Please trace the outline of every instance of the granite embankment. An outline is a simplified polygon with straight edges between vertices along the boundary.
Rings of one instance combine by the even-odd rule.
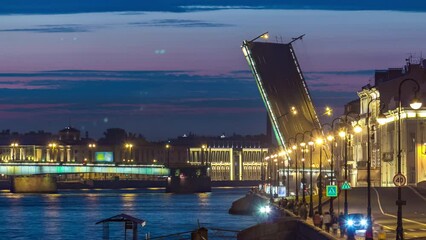
[[[276,204],[271,202],[270,199],[264,196],[250,191],[247,195],[235,201],[234,201],[229,211],[230,214],[234,214],[253,215],[257,214],[261,206],[269,205],[271,209],[268,217],[265,222],[253,226],[243,230],[238,234],[237,239],[240,240],[281,240],[285,239],[292,240],[309,240],[313,239],[318,240],[328,240],[335,239],[331,234],[326,233],[321,229],[313,226],[300,219],[300,218],[289,211],[285,209],[279,208]]]
[[[58,181],[57,184],[58,189],[110,189],[133,188],[165,188],[167,184],[166,179],[152,180],[129,180],[121,179],[119,180],[92,180],[70,181]],[[259,181],[212,181],[212,187],[252,187],[258,185]],[[0,189],[6,190],[11,188],[11,180],[0,180]]]

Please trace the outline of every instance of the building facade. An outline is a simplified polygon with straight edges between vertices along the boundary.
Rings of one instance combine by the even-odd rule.
[[[44,134],[37,138],[29,138],[25,135],[5,133],[0,137],[0,161],[4,163],[18,163],[29,164],[33,163],[62,164],[74,163],[79,164],[108,164],[131,165],[162,165],[169,166],[194,165],[208,165],[209,173],[213,180],[262,180],[262,162],[268,152],[268,148],[262,147],[261,141],[255,140],[241,140],[245,137],[238,136],[239,141],[231,141],[222,136],[218,139],[214,137],[201,137],[187,136],[166,142],[150,143],[137,138],[127,139],[114,143],[103,140],[95,140],[87,137],[87,132],[85,138],[80,138],[80,131],[74,128],[66,127],[56,135],[50,134]]]
[[[238,181],[247,180],[262,180],[262,164],[264,164],[264,159],[268,153],[268,148],[263,148],[259,147],[255,148],[233,147],[234,146],[222,147],[207,146],[203,147],[189,148],[189,163],[197,165],[206,163],[209,167],[209,172],[213,181],[226,180]]]
[[[358,94],[360,101],[360,122],[364,128],[361,135],[355,136],[352,151],[354,155],[354,161],[351,167],[354,173],[354,184],[360,186],[366,186],[367,150],[367,145],[370,144],[371,162],[371,177],[373,186],[395,186],[392,179],[398,172],[398,137],[400,133],[401,145],[401,171],[407,180],[407,184],[413,185],[426,180],[426,107],[415,110],[410,108],[409,103],[416,96],[426,105],[426,60],[413,61],[408,59],[406,67],[375,71],[375,86],[366,85]],[[398,113],[399,101],[401,101],[400,116],[400,132],[398,128]],[[411,80],[405,79],[412,79],[419,83],[420,91],[415,95],[416,84]],[[382,124],[378,124],[379,114],[383,114]],[[367,123],[370,128],[370,136],[367,135]],[[400,91],[402,96],[398,96]]]

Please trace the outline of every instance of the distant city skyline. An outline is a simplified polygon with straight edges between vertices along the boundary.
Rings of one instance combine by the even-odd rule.
[[[319,115],[326,104],[334,107],[337,113],[341,112],[344,104],[357,98],[356,92],[374,78],[374,69],[384,69],[403,66],[409,56],[419,57],[426,48],[424,41],[426,34],[422,29],[426,24],[426,13],[409,11],[373,11],[379,7],[372,7],[365,11],[351,11],[336,6],[338,10],[280,9],[251,4],[247,7],[217,7],[210,8],[149,5],[130,8],[116,6],[118,13],[101,7],[100,2],[94,1],[91,10],[84,9],[80,12],[77,7],[64,6],[51,11],[31,7],[31,1],[21,0],[12,7],[13,1],[7,1],[0,13],[0,42],[3,47],[0,53],[0,128],[20,132],[43,130],[50,132],[55,132],[70,125],[98,139],[107,128],[122,128],[130,132],[143,134],[148,140],[163,140],[192,132],[201,135],[261,134],[266,132],[266,112],[254,81],[240,48],[243,40],[252,38],[266,31],[270,32],[270,41],[288,42],[295,36],[306,34],[304,40],[293,44]]]

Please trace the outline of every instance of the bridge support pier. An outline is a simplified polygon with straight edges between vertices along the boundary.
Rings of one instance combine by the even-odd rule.
[[[55,176],[49,175],[32,175],[30,176],[13,176],[11,179],[10,191],[13,193],[57,193],[57,181]]]

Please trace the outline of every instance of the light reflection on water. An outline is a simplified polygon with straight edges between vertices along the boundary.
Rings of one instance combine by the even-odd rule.
[[[242,188],[232,188],[228,189],[213,189],[213,193],[190,194],[182,195],[163,193],[164,189],[154,190],[127,190],[62,191],[58,194],[41,195],[35,194],[22,194],[0,193],[0,239],[101,239],[103,226],[94,224],[103,219],[119,214],[124,213],[146,220],[148,224],[143,228],[139,228],[139,238],[143,239],[146,233],[150,232],[151,237],[167,235],[173,233],[189,231],[197,228],[199,220],[201,226],[215,228],[240,230],[256,223],[256,219],[250,216],[234,216],[227,213],[232,202],[245,194],[248,189]],[[123,224],[110,224],[111,239],[123,239]],[[216,239],[212,235],[209,239]]]

